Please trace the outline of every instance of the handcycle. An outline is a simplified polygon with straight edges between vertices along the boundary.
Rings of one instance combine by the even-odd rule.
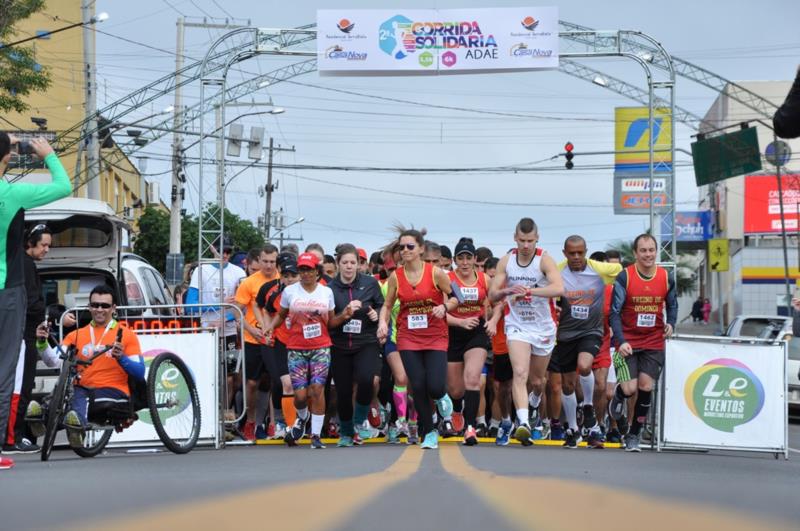
[[[81,457],[94,457],[103,451],[115,431],[121,431],[139,419],[138,412],[148,413],[161,442],[173,453],[182,454],[190,452],[196,444],[199,436],[201,421],[199,397],[193,376],[181,358],[170,352],[163,352],[151,361],[145,382],[129,376],[130,399],[124,403],[114,403],[100,407],[91,400],[83,445],[72,449]],[[78,357],[76,345],[69,345],[65,352],[54,335],[50,334],[62,362],[61,370],[47,409],[44,438],[41,453],[41,461],[49,460],[57,434],[69,409],[76,383],[80,380],[80,367],[88,367],[96,358],[109,352],[113,345],[102,348],[85,360]],[[169,380],[171,388],[178,391],[166,392],[160,389],[159,382],[165,377]],[[121,328],[117,335],[117,342],[121,337]]]

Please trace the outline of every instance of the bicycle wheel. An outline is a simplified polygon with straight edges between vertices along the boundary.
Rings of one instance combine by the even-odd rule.
[[[57,384],[54,390],[47,410],[46,429],[41,450],[41,460],[46,461],[49,459],[55,440],[59,425],[65,412],[67,393],[71,377],[71,371],[72,365],[68,360],[63,363]]]
[[[90,458],[100,454],[104,449],[113,433],[113,430],[109,429],[103,430],[87,430],[85,434],[83,447],[78,448],[78,447],[72,449],[78,455],[85,458]]]
[[[193,449],[199,436],[201,417],[199,398],[194,379],[186,364],[176,355],[168,351],[157,356],[150,365],[147,384],[148,405],[152,422],[160,439],[169,450],[177,454],[185,454]]]

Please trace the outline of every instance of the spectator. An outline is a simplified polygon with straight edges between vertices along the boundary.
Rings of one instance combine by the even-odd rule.
[[[62,164],[47,141],[42,138],[33,138],[29,145],[36,156],[43,160],[51,174],[52,182],[43,184],[13,183],[4,180],[0,181],[0,202],[4,206],[0,212],[0,328],[3,332],[0,336],[0,434],[6,434],[17,363],[22,339],[27,302],[24,282],[23,239],[23,220],[24,210],[46,204],[69,195],[72,190],[70,179]],[[12,149],[18,150],[21,144],[17,138],[0,131],[0,175],[4,175],[10,162]],[[7,469],[15,466],[12,458],[0,457],[0,469]]]
[[[703,320],[703,308],[704,302],[702,297],[698,297],[693,303],[691,311],[691,315],[693,323],[699,322]]]
[[[705,298],[703,301],[702,310],[702,319],[704,324],[708,324],[711,311],[712,307],[709,299]]]
[[[777,110],[773,118],[774,131],[777,136],[784,138],[796,138],[800,136],[800,68],[798,68],[797,75],[784,103]]]

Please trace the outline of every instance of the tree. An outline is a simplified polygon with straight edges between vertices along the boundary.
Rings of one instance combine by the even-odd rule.
[[[6,48],[0,45],[0,112],[23,112],[29,108],[28,104],[24,102],[24,97],[35,91],[44,91],[50,86],[51,80],[49,69],[36,62],[35,55],[35,47],[31,45],[18,45]],[[14,25],[19,21],[27,18],[44,8],[45,0],[0,0],[0,43],[17,40],[14,36],[16,32]]]
[[[169,214],[151,207],[147,207],[139,220],[139,233],[135,240],[134,251],[145,259],[158,270],[164,272],[166,267],[166,256],[169,250],[169,227],[170,223]],[[247,250],[257,247],[262,247],[265,242],[262,234],[250,221],[241,218],[226,209],[224,214],[225,232],[231,236],[237,250]],[[182,218],[181,243],[181,250],[184,255],[184,259],[187,264],[197,260],[198,217],[191,215],[187,215]],[[209,216],[208,209],[203,215]]]
[[[679,253],[675,265],[676,290],[678,296],[694,293],[697,288],[697,260],[696,253]],[[607,250],[613,249],[619,252],[624,263],[631,263],[635,262],[635,256],[632,241],[617,240],[611,243]]]

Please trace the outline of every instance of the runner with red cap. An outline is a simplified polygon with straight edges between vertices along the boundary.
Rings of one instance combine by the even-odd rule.
[[[325,401],[324,390],[331,362],[330,348],[332,343],[327,326],[334,316],[334,298],[331,289],[320,284],[318,280],[320,274],[318,257],[311,253],[302,253],[297,260],[300,282],[286,287],[281,295],[280,309],[275,318],[266,324],[266,332],[270,332],[285,321],[289,332],[287,340],[288,356],[288,366],[294,392],[294,403],[298,418],[284,439],[288,445],[293,446],[303,437],[309,416],[308,399],[311,398],[311,448],[325,448],[320,438],[325,414]]]

